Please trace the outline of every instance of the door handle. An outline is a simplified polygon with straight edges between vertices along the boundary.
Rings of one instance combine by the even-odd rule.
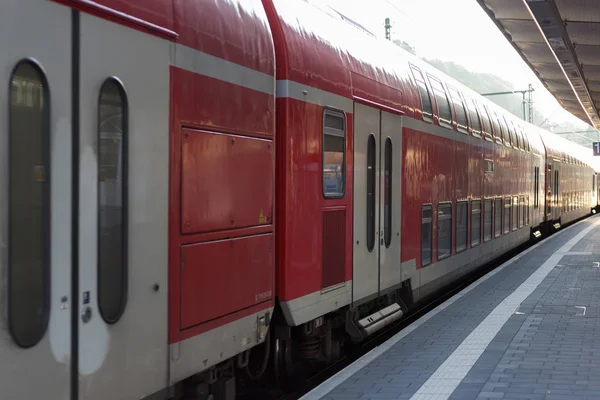
[[[83,323],[88,323],[90,320],[92,316],[92,310],[90,306],[88,305],[87,305],[83,307],[81,316]]]

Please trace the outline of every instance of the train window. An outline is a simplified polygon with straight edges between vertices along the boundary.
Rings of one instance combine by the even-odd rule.
[[[482,129],[484,134],[484,137],[486,140],[493,141],[492,132],[492,127],[491,120],[486,107],[483,105],[479,105],[479,112],[482,117],[482,120],[486,123],[482,125]]]
[[[500,198],[496,198],[494,202],[494,236],[496,237],[500,237],[502,233],[502,199]]]
[[[474,98],[466,101],[467,102],[471,124],[472,131],[473,135],[477,137],[481,137],[481,133],[482,129],[481,121],[477,111],[476,104]]]
[[[554,189],[554,204],[558,204],[558,200],[559,184],[559,172],[556,168],[555,170]]]
[[[438,109],[438,114],[440,125],[444,125],[450,128],[452,121],[452,114],[449,100],[440,80],[428,74],[429,81],[433,91],[436,101]]]
[[[509,121],[509,120],[504,119],[506,120],[507,129],[510,141],[510,146],[514,147],[512,148],[517,148],[517,144],[514,131],[512,125]]]
[[[528,137],[527,132],[525,129],[521,129],[521,134],[523,137],[524,142],[525,140],[525,151],[526,149],[528,153],[531,153],[531,146],[529,143],[529,135]]]
[[[452,233],[452,203],[440,203],[438,207],[437,226],[438,224],[438,260],[445,258],[451,255]]]
[[[107,323],[117,323],[124,311],[127,299],[128,272],[127,267],[128,254],[127,249],[128,225],[127,221],[128,199],[127,186],[128,176],[128,105],[125,91],[121,83],[115,78],[108,78],[100,89],[98,111],[98,213],[98,301],[100,314]]]
[[[525,201],[524,196],[520,196],[519,201],[520,206],[519,221],[519,228],[523,227],[525,223]]]
[[[431,264],[432,260],[432,217],[433,213],[432,209],[432,205],[423,205],[422,208],[421,238],[421,265],[424,266]]]
[[[384,236],[385,246],[389,248],[391,244],[392,228],[392,194],[393,178],[392,171],[393,167],[392,158],[392,143],[391,138],[387,137],[385,144],[385,151],[384,168],[385,178],[384,187]]]
[[[422,109],[423,120],[428,122],[432,122],[433,111],[431,97],[428,89],[423,78],[421,71],[416,67],[411,65],[412,72],[418,88],[421,101]]]
[[[451,87],[448,87],[450,94],[451,99],[454,106],[456,117],[458,130],[463,133],[468,133],[468,119],[467,115],[462,98],[457,90]]]
[[[492,206],[492,199],[486,199],[484,202],[484,242],[489,242],[492,238],[492,217],[493,213]]]
[[[505,146],[510,147],[511,145],[511,139],[509,133],[508,126],[507,126],[505,118],[501,115],[500,114],[499,118],[502,131],[503,140]]]
[[[530,223],[530,213],[529,204],[530,206],[529,200],[529,196],[526,196],[525,204],[526,214],[525,212],[526,217],[525,224],[528,226]]]
[[[498,121],[498,117],[494,110],[492,110],[487,112],[491,113],[490,114],[494,132],[493,131],[494,138],[497,143],[502,144],[502,135],[500,125]]]
[[[468,232],[467,228],[468,218],[468,202],[464,201],[457,203],[457,211],[456,234],[456,253],[463,251],[467,248]]]
[[[534,209],[537,209],[539,206],[539,167],[535,166],[537,167],[534,167]]]
[[[21,347],[31,347],[39,342],[47,329],[49,312],[50,216],[50,199],[49,128],[50,124],[49,97],[49,88],[45,77],[39,66],[28,60],[23,60],[12,70],[9,112],[9,135],[8,150],[9,180],[8,191],[9,195],[8,264],[8,318],[9,330],[14,341]]]
[[[481,200],[472,200],[471,217],[471,247],[478,245],[480,243],[481,233]]]
[[[345,116],[343,112],[328,109],[324,109],[323,118],[323,137],[322,174],[323,194],[325,198],[342,198],[345,194],[345,170],[346,148],[346,137]]]
[[[518,227],[519,212],[518,203],[518,197],[513,195],[512,200],[512,229],[513,231],[517,229]]]
[[[594,174],[592,177],[592,192],[595,192],[596,178],[596,177]]]
[[[520,150],[524,150],[525,149],[524,147],[523,138],[521,134],[521,132],[518,125],[513,123],[513,128],[517,144],[517,146]]]
[[[376,146],[374,134],[370,134],[368,138],[367,149],[367,182],[366,193],[367,197],[366,202],[367,209],[366,212],[366,223],[367,247],[369,252],[373,251],[375,243],[375,214],[376,192],[375,194],[376,186]]]
[[[511,201],[510,197],[506,197],[504,200],[504,232],[505,234],[510,232],[510,227]]]

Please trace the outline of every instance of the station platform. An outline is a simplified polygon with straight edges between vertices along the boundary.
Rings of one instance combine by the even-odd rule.
[[[600,399],[600,216],[594,216],[574,224],[526,250],[481,278],[401,331],[393,337],[305,395],[302,399],[348,400],[353,399],[564,399]]]

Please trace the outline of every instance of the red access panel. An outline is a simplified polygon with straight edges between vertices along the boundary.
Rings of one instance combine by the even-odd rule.
[[[202,233],[272,224],[274,173],[273,144],[271,140],[252,138],[222,133],[186,129],[182,130],[181,214],[181,230],[183,234]]]
[[[273,235],[271,233],[261,235],[181,246],[183,259],[181,274],[181,329],[185,329],[244,309],[272,299],[274,279]]]

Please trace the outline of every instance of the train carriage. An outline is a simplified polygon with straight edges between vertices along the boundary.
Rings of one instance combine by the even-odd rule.
[[[3,3],[0,19],[6,34],[0,39],[2,90],[0,120],[4,127],[0,136],[0,254],[2,321],[0,352],[0,397],[4,399],[31,399],[35,398],[130,399],[168,393],[167,387],[247,351],[265,338],[274,302],[273,218],[275,98],[274,51],[266,15],[260,0],[215,2],[127,1],[114,0],[84,1],[10,0]],[[230,369],[222,368],[211,375],[227,374]]]

